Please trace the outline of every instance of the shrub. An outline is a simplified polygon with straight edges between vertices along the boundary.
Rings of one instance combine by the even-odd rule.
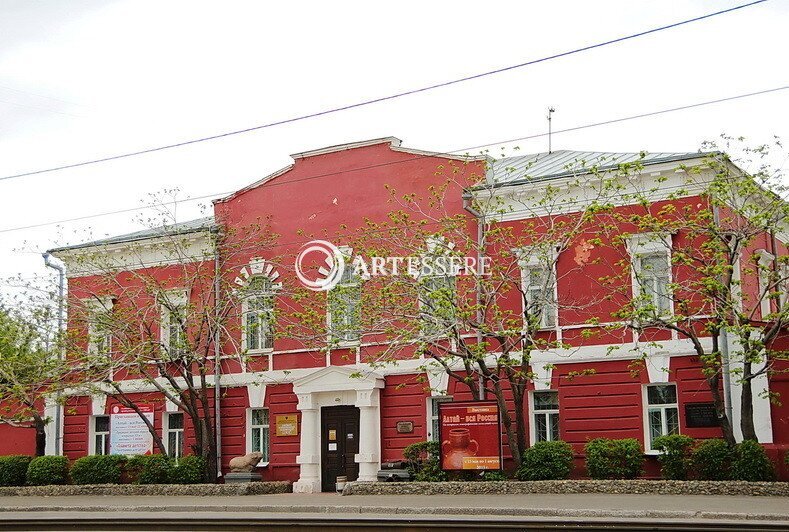
[[[122,467],[126,460],[126,456],[114,455],[94,455],[92,456],[86,456],[75,461],[71,468],[70,473],[72,480],[74,484],[116,484],[121,483]]]
[[[775,479],[775,473],[773,465],[767,456],[762,445],[753,440],[745,440],[737,445],[734,450],[734,458],[732,464],[732,475],[733,479],[753,482],[758,481],[771,481]]]
[[[644,457],[638,440],[632,438],[616,440],[601,438],[589,440],[585,447],[587,472],[593,479],[630,479],[638,477],[643,471]]]
[[[66,484],[68,481],[68,467],[69,463],[68,458],[61,456],[40,456],[32,460],[28,467],[26,475],[26,483],[29,485],[55,485]]]
[[[731,478],[731,464],[733,456],[732,448],[722,439],[710,439],[699,442],[693,450],[691,456],[691,464],[697,478],[701,480],[727,480]]]
[[[21,486],[25,484],[27,470],[32,457],[24,455],[13,455],[11,456],[0,456],[0,486]]]
[[[573,450],[569,443],[562,441],[545,441],[536,443],[523,453],[522,463],[516,473],[516,477],[520,480],[557,480],[569,478],[572,468]]]
[[[508,480],[506,473],[500,470],[486,470],[479,475],[478,480],[485,481],[504,481]]]
[[[169,482],[173,484],[193,484],[204,483],[205,479],[207,464],[206,460],[201,456],[189,455],[180,458],[170,469],[168,475]]]
[[[169,477],[169,472],[173,465],[172,460],[168,456],[160,454],[154,454],[150,455],[137,455],[128,460],[126,468],[130,481],[137,484],[164,484],[168,483]]]
[[[657,437],[653,443],[653,447],[662,453],[657,457],[661,467],[661,474],[664,479],[675,480],[686,480],[688,475],[688,467],[690,464],[690,457],[694,442],[693,438],[685,435],[675,434]]]
[[[433,441],[424,441],[411,444],[405,448],[403,454],[408,463],[407,467],[412,476],[413,480],[430,482],[447,481],[447,473],[441,470],[440,459],[440,446],[439,442]]]

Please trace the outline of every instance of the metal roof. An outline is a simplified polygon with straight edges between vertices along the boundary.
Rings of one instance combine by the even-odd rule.
[[[165,236],[169,236],[210,230],[215,226],[214,217],[210,216],[193,220],[143,230],[122,235],[115,236],[75,245],[56,248],[49,250],[50,253],[106,245],[126,243]]]
[[[637,162],[646,165],[694,159],[708,155],[700,152],[690,153],[660,153],[632,152],[626,153],[562,150],[546,152],[515,157],[507,157],[492,162],[489,183],[503,185],[534,181],[540,181],[582,173],[587,173],[588,169],[595,167],[599,170],[607,170],[616,168],[619,164]]]

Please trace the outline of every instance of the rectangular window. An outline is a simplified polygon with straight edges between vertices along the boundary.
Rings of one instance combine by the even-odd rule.
[[[535,443],[542,441],[556,441],[560,439],[559,422],[559,403],[557,391],[536,391],[532,393],[533,403],[532,409],[533,411],[534,439]]]
[[[250,446],[251,452],[260,452],[263,456],[260,462],[269,462],[270,433],[269,418],[269,413],[268,409],[252,409],[250,412],[250,427],[249,436],[251,444]]]
[[[110,442],[110,423],[109,416],[95,416],[93,420],[94,454],[99,455],[108,455],[110,452],[109,446]]]
[[[455,325],[457,302],[457,294],[456,279],[454,275],[439,276],[431,275],[419,279],[418,284],[420,314],[423,335],[432,336],[446,336],[446,331]]]
[[[677,398],[676,384],[661,384],[659,385],[647,385],[646,390],[647,399],[646,422],[648,429],[648,449],[652,451],[654,439],[660,436],[679,433],[679,412]]]
[[[329,300],[329,322],[330,334],[336,341],[351,343],[359,341],[361,336],[361,280],[355,277],[352,264],[346,263],[340,283],[326,293]]]
[[[555,281],[555,277],[548,267],[527,265],[523,267],[522,274],[524,294],[525,318],[531,320],[532,318],[539,319],[538,325],[543,328],[550,328],[555,326],[556,322]]]
[[[111,322],[112,300],[103,300],[101,301],[91,300],[86,302],[88,345],[88,355],[108,355],[111,350]]]
[[[451,402],[453,397],[445,396],[438,396],[436,397],[431,397],[427,398],[428,404],[428,411],[429,415],[428,424],[428,431],[427,440],[439,441],[439,404],[443,402]]]
[[[262,276],[258,276],[251,279],[248,285],[244,305],[245,348],[249,351],[255,351],[273,349],[274,292],[271,279]]]
[[[183,456],[184,448],[184,415],[181,413],[168,413],[167,416],[166,438],[168,455],[176,460]]]
[[[651,253],[637,256],[636,275],[640,296],[639,301],[642,306],[651,308],[659,315],[665,315],[671,313],[670,284],[671,280],[670,261],[667,253]]]

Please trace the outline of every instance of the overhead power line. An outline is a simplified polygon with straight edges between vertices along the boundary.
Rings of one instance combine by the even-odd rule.
[[[0,181],[47,173],[133,157],[190,145],[292,123],[362,107],[461,83],[514,70],[622,42],[707,19],[766,2],[768,0],[758,0],[662,26],[600,42],[528,61],[418,88],[381,97],[361,101],[355,103],[246,128],[160,146],[74,163],[0,177]]]
[[[345,173],[401,164],[425,158],[445,155],[449,156],[467,153],[474,150],[548,136],[548,132],[545,132],[449,151],[418,155],[397,161],[364,166],[312,175],[284,182],[272,182],[265,186],[272,187],[292,184],[297,182],[321,178]],[[575,126],[555,131],[551,134],[559,134],[649,117],[721,103],[755,96],[778,92],[789,89],[789,85],[785,85],[768,89],[700,102],[649,112]],[[98,213],[22,226],[0,229],[0,233],[4,233],[30,229],[130,212],[135,212],[158,207],[170,203],[184,203],[225,196],[236,191],[223,191],[185,199],[155,203],[146,205]]]

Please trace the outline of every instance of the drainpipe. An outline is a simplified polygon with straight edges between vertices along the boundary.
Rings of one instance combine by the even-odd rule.
[[[733,409],[731,391],[730,358],[728,339],[728,335],[725,324],[719,334],[719,341],[723,371],[722,373],[724,394],[725,411],[728,419],[734,432]],[[715,225],[719,227],[720,221],[720,215],[718,207],[713,204],[713,217]]]
[[[221,445],[222,441],[221,426],[221,360],[220,337],[219,319],[220,315],[219,307],[220,289],[220,267],[218,246],[215,241],[214,249],[215,275],[214,285],[215,327],[213,342],[214,342],[214,396],[215,438],[217,469],[217,478],[222,476],[221,460],[222,456],[222,450]]]
[[[477,221],[477,277],[475,285],[476,317],[478,324],[481,324],[484,318],[481,307],[482,298],[480,276],[480,266],[483,260],[484,230],[484,215],[480,212],[471,206],[470,196],[464,196],[463,201],[463,208],[473,216]],[[480,399],[485,401],[486,397],[484,382],[484,377],[480,372],[479,379]],[[482,332],[478,325],[476,334],[478,346],[482,344]]]
[[[57,271],[59,276],[58,293],[58,333],[63,335],[65,323],[65,266],[57,262],[52,261],[52,255],[48,252],[44,252],[42,256],[45,262],[45,266],[53,269]],[[55,444],[54,455],[60,455],[61,439],[62,407],[58,396],[55,407],[55,425],[54,429],[55,433]],[[61,351],[58,356],[62,358],[63,353]]]

